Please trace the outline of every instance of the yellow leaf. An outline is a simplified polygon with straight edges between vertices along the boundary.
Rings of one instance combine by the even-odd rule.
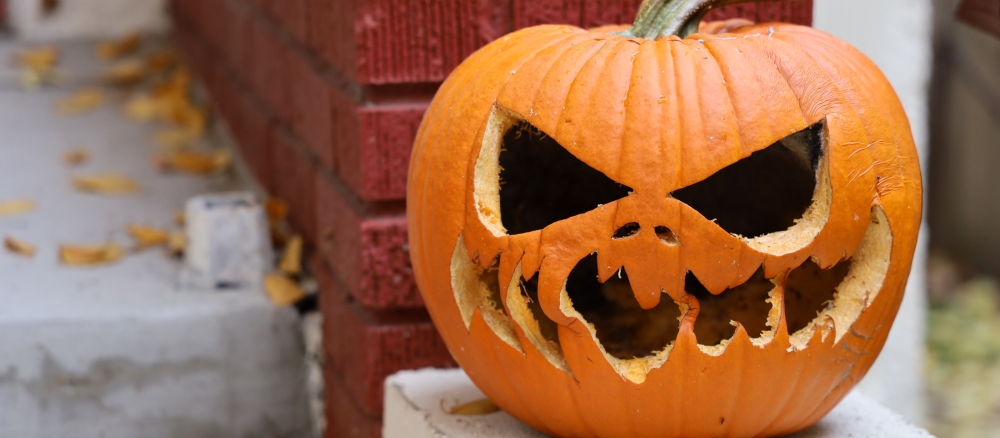
[[[229,152],[225,150],[220,150],[213,152],[183,151],[164,155],[160,157],[162,164],[168,168],[184,172],[201,175],[215,174],[228,168],[231,162],[232,158]]]
[[[89,161],[90,156],[88,151],[83,149],[74,149],[65,151],[63,155],[63,160],[66,165],[71,166],[78,166],[83,164]]]
[[[7,216],[13,216],[31,212],[36,208],[36,204],[33,200],[27,199],[18,199],[20,200],[0,201],[0,217]]]
[[[4,240],[5,247],[12,252],[27,257],[33,257],[36,251],[34,245],[9,236],[6,236]]]
[[[134,32],[114,41],[108,41],[100,43],[96,50],[97,57],[102,60],[109,60],[121,57],[135,51],[140,46],[141,40],[141,34]]]
[[[290,276],[296,276],[302,273],[302,264],[303,239],[301,235],[295,235],[289,239],[285,247],[284,253],[279,264],[279,270],[283,273]]]
[[[268,274],[264,280],[264,284],[265,290],[275,306],[281,307],[293,304],[305,297],[304,293],[297,283],[286,277],[279,274]]]
[[[145,77],[147,73],[145,66],[142,61],[133,59],[120,62],[107,69],[104,74],[104,80],[111,84],[119,86],[132,86],[142,81]]]
[[[112,263],[121,259],[125,255],[123,250],[118,244],[105,244],[103,245],[60,245],[59,251],[61,263],[71,266],[86,266]]]
[[[460,415],[469,416],[490,414],[501,410],[493,402],[488,399],[479,400],[454,406],[447,411],[453,415]]]
[[[144,94],[138,94],[129,99],[125,107],[125,113],[126,117],[132,120],[142,122],[147,122],[157,118],[162,111],[161,108],[162,106],[159,100]]]
[[[199,132],[195,132],[185,129],[166,129],[156,133],[154,137],[154,142],[161,147],[172,150],[181,148],[189,145],[199,139],[203,135]]]
[[[112,173],[106,173],[83,176],[78,176],[73,179],[74,186],[79,190],[89,192],[109,194],[124,194],[137,192],[139,188],[138,184],[130,178],[123,175]]]
[[[53,46],[44,46],[31,49],[24,49],[15,56],[15,64],[21,67],[39,71],[43,71],[52,69],[58,60],[59,54],[57,47]]]
[[[56,109],[57,113],[64,115],[69,115],[87,112],[97,108],[104,102],[104,95],[101,90],[94,88],[85,88],[79,90],[72,95],[58,102]]]
[[[179,256],[183,254],[186,249],[187,240],[185,234],[181,232],[175,232],[170,234],[168,239],[167,246],[168,253],[175,256]]]
[[[128,224],[128,233],[135,239],[138,249],[144,249],[169,243],[170,239],[170,235],[167,231],[156,228],[132,224]]]

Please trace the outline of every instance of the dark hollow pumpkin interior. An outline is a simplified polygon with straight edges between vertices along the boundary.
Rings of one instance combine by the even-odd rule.
[[[703,181],[672,194],[730,233],[746,237],[755,237],[789,229],[804,215],[811,205],[817,185],[817,169],[822,156],[822,123],[817,123],[725,168]],[[534,231],[628,196],[631,190],[580,161],[555,141],[523,120],[505,133],[499,160],[501,221],[510,235]],[[681,307],[665,294],[656,308],[643,310],[634,296],[624,269],[603,284],[598,281],[596,255],[590,255],[579,262],[567,279],[566,288],[574,308],[595,328],[598,339],[609,354],[622,360],[650,356],[670,345],[679,333]],[[712,346],[731,338],[737,329],[731,322],[739,322],[753,339],[768,330],[768,316],[773,304],[768,302],[774,283],[759,270],[747,282],[717,295],[710,294],[693,274],[687,274],[685,290],[699,300],[699,314],[694,327],[699,344]],[[802,329],[833,301],[836,288],[848,274],[849,262],[841,263],[829,270],[823,270],[810,260],[788,274],[784,302],[789,334]],[[545,316],[538,304],[537,275],[531,279],[522,279],[521,290],[545,338],[558,343],[557,325]],[[695,239],[699,236],[675,236],[671,230],[658,230],[662,240],[683,245],[684,239]],[[637,231],[627,226],[609,232],[608,238],[626,238]]]

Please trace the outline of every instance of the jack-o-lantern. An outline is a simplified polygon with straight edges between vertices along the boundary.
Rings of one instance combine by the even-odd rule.
[[[850,45],[812,28],[778,23],[754,25],[742,21],[698,25],[708,8],[735,0],[646,0],[634,26],[585,30],[568,26],[539,26],[512,33],[476,52],[446,80],[426,114],[413,150],[408,189],[410,252],[416,278],[435,324],[455,357],[479,388],[502,409],[547,434],[569,437],[771,436],[804,429],[827,414],[868,371],[884,343],[903,296],[921,216],[921,175],[908,121],[891,86],[873,63]]]

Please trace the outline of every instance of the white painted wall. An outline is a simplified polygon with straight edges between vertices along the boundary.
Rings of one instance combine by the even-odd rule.
[[[815,27],[847,41],[872,58],[888,77],[902,101],[909,117],[926,176],[929,138],[928,115],[928,91],[932,69],[933,52],[932,47],[933,9],[932,0],[815,0]],[[860,385],[860,389],[871,397],[918,423],[922,420],[925,407],[923,370],[925,349],[926,311],[927,304],[925,271],[928,231],[924,227],[905,298],[884,350],[868,375]]]
[[[42,0],[6,0],[8,5],[9,23],[21,39],[29,40],[54,40],[76,38],[114,38],[133,31],[140,31],[144,33],[162,33],[170,27],[167,12],[167,0],[61,0],[58,7],[48,15],[43,11]]]

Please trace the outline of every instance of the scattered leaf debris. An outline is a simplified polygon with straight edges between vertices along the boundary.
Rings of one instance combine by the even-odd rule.
[[[500,410],[500,408],[488,399],[482,399],[454,406],[447,410],[448,414],[456,415],[471,416],[491,414]]]
[[[90,155],[88,151],[84,149],[72,149],[64,152],[63,157],[63,162],[68,166],[73,167],[82,165],[89,161]]]
[[[92,266],[113,263],[119,261],[124,255],[124,250],[117,244],[110,243],[101,245],[60,245],[59,249],[60,261],[64,264],[70,266]]]
[[[302,256],[304,241],[302,235],[293,235],[288,241],[285,246],[284,252],[279,264],[278,269],[285,274],[293,277],[302,274]]]
[[[305,294],[300,286],[296,282],[289,278],[280,274],[268,274],[264,280],[264,286],[265,290],[275,306],[282,307],[293,304],[305,297]]]
[[[7,235],[4,240],[4,244],[7,250],[13,253],[29,258],[34,257],[36,251],[35,246],[29,243]]]
[[[46,70],[54,68],[59,58],[59,51],[57,47],[51,45],[22,50],[14,56],[14,62],[18,67],[40,70]]]
[[[73,184],[78,190],[88,192],[106,194],[129,194],[139,191],[139,185],[132,179],[126,176],[115,173],[103,173],[83,176],[78,176],[73,178]]]
[[[158,157],[157,163],[157,167],[167,170],[174,170],[199,175],[208,175],[220,173],[228,168],[232,161],[232,156],[227,150],[219,150],[211,152],[182,151],[164,154]]]
[[[137,32],[132,32],[116,40],[99,43],[96,49],[96,55],[98,59],[105,60],[111,60],[125,56],[135,52],[141,46],[142,38],[141,34]]]
[[[59,57],[59,50],[54,46],[45,46],[23,50],[15,55],[14,60],[14,64],[22,69],[21,80],[22,87],[28,89],[34,89],[44,84],[56,83],[58,80],[58,75],[55,67]]]
[[[132,59],[119,62],[108,68],[103,75],[104,81],[112,85],[123,87],[129,87],[134,86],[143,81],[148,74],[144,61],[137,59]]]
[[[171,236],[169,232],[158,228],[133,224],[128,224],[128,232],[136,242],[136,249],[143,249],[168,244]]]
[[[145,61],[147,70],[151,72],[160,72],[168,70],[176,66],[177,62],[176,53],[171,49],[164,49],[150,55]]]
[[[100,89],[94,88],[82,88],[69,97],[63,99],[57,103],[56,112],[61,115],[71,115],[80,114],[94,110],[104,103],[104,94]]]
[[[24,214],[33,211],[36,207],[35,201],[28,199],[16,199],[18,200],[0,201],[0,217],[7,216],[12,216]]]

